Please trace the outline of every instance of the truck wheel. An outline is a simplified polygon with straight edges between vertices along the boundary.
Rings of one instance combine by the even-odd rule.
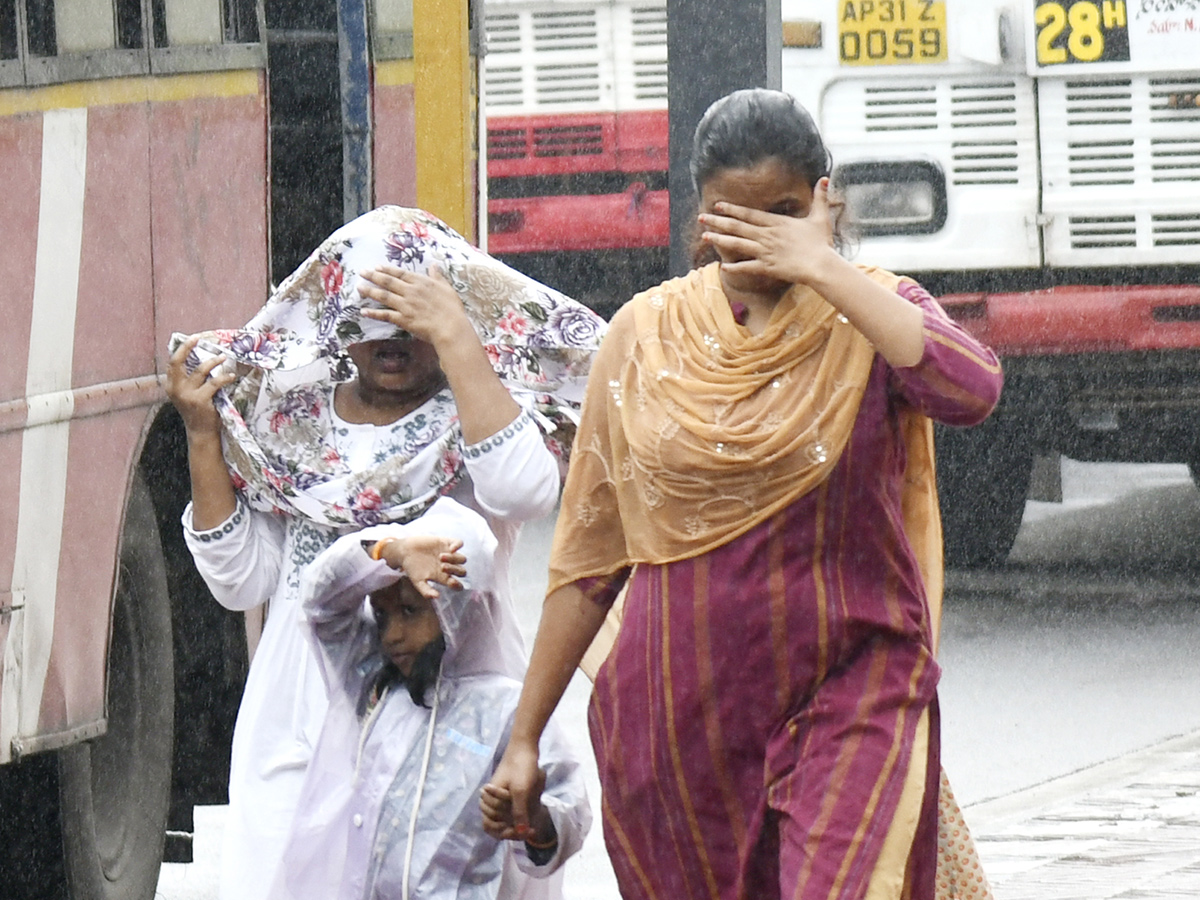
[[[994,415],[981,425],[970,428],[936,427],[936,468],[944,537],[946,567],[972,567],[995,566],[1003,563],[1015,539],[1023,517],[1033,461],[1032,450],[1015,429],[1008,427],[1000,416]]]
[[[59,791],[64,867],[72,900],[149,900],[156,894],[171,787],[174,705],[171,614],[158,531],[148,489],[139,475],[131,493],[125,521],[109,651],[107,733],[100,738],[59,751]]]

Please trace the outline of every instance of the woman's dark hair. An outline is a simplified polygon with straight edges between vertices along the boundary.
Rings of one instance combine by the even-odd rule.
[[[777,159],[812,186],[832,171],[832,158],[810,114],[795,98],[785,92],[756,88],[734,91],[711,104],[698,124],[694,135],[690,171],[698,202],[703,187],[709,179],[722,170],[751,168],[768,159]],[[695,223],[691,242],[693,265],[698,267],[717,260],[715,248],[700,241],[700,228]],[[836,197],[830,197],[835,247],[843,248],[842,221],[845,205]]]
[[[706,182],[718,171],[733,168],[750,168],[767,159],[778,159],[796,174],[804,177],[810,186],[831,172],[832,160],[816,126],[808,112],[789,93],[757,88],[736,91],[717,100],[706,111],[695,131],[690,166],[694,186],[698,195]]]

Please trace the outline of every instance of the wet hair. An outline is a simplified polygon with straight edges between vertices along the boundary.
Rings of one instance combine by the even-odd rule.
[[[406,677],[393,662],[386,660],[376,679],[376,691],[381,692],[386,687],[396,684],[406,687],[414,704],[427,708],[430,707],[425,698],[429,688],[435,685],[446,648],[445,637],[440,635],[419,651],[414,658],[411,673]]]
[[[785,92],[759,88],[733,91],[709,106],[695,130],[690,165],[690,171],[698,202],[704,186],[712,177],[723,170],[751,168],[769,159],[778,159],[792,174],[802,177],[811,188],[832,170],[832,158],[810,114],[795,98]],[[693,264],[698,266],[718,260],[715,249],[700,242],[700,229],[696,226],[692,242]],[[839,199],[831,198],[836,247],[842,245],[840,230],[843,208]]]
[[[719,99],[709,106],[696,128],[689,170],[698,196],[703,186],[718,171],[734,168],[750,168],[768,159],[779,159],[791,171],[803,177],[811,187],[821,178],[831,174],[832,159],[811,116],[795,98],[785,92],[756,88],[735,91]]]

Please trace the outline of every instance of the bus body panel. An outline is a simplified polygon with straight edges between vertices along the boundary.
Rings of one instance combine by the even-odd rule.
[[[73,419],[70,428],[70,447],[64,495],[66,499],[56,594],[55,598],[28,598],[31,603],[49,599],[54,605],[53,636],[37,722],[26,723],[18,737],[23,740],[70,731],[99,721],[105,716],[105,683],[97,674],[104,672],[109,638],[108,628],[80,628],[80,623],[109,622],[115,572],[113,562],[117,555],[121,516],[127,494],[124,479],[96,477],[98,472],[126,473],[132,469],[146,417],[145,408],[133,408],[106,415]],[[37,691],[37,686],[29,683],[24,690]]]
[[[128,483],[151,411],[166,398],[160,385],[169,335],[249,319],[268,293],[266,81],[258,70],[167,77],[121,79],[22,91],[12,105],[47,108],[0,118],[0,133],[14,155],[15,211],[33,210],[33,221],[7,221],[2,261],[13,274],[6,297],[5,388],[19,398],[0,404],[0,439],[14,465],[0,477],[4,592],[0,605],[17,607],[4,618],[4,680],[0,685],[0,760],[102,729],[105,712],[105,668],[119,539]]]
[[[0,311],[5,325],[0,331],[0,356],[6,363],[0,367],[0,404],[25,398],[29,330],[32,318],[32,306],[29,300],[33,293],[34,267],[32,263],[36,254],[38,213],[41,173],[42,133],[41,113],[24,113],[0,117],[0,156],[4,161],[4,183],[5,203],[4,240],[0,242],[0,271],[4,272],[5,288],[0,294]],[[0,429],[6,426],[0,419]]]
[[[243,323],[260,307],[269,293],[268,188],[266,173],[268,127],[265,77],[259,71],[210,74],[176,98],[162,100],[152,105],[151,159],[152,183],[152,228],[156,321],[155,351],[160,372],[165,371],[167,342],[172,332],[192,333],[222,323]]]
[[[150,251],[151,173],[148,152],[151,110],[148,103],[120,103],[87,108],[86,175],[82,200],[83,233],[79,263],[78,298],[75,305],[74,340],[71,386],[77,388],[129,379],[152,370],[154,355],[154,276]],[[63,322],[64,331],[73,323]]]

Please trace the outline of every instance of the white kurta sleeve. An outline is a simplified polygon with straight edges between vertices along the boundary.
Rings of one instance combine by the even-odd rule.
[[[553,510],[558,499],[560,484],[558,462],[546,446],[541,433],[529,412],[522,411],[509,425],[483,441],[463,447],[464,462],[473,482],[476,502],[490,516],[511,521],[529,521],[546,516]]]
[[[584,777],[578,757],[571,748],[564,734],[552,718],[540,741],[539,756],[547,774],[542,802],[549,813],[556,829],[558,841],[554,855],[543,865],[536,865],[529,857],[526,845],[521,842],[512,842],[512,857],[521,871],[536,877],[545,877],[555,872],[572,856],[580,850],[591,825],[592,815],[587,797]]]
[[[274,595],[281,577],[283,549],[286,537],[286,522],[280,517],[250,509],[239,499],[236,509],[224,522],[211,530],[197,531],[192,526],[192,503],[185,508],[182,518],[185,540],[192,554],[197,568],[216,600],[229,610],[244,611],[263,604]]]

